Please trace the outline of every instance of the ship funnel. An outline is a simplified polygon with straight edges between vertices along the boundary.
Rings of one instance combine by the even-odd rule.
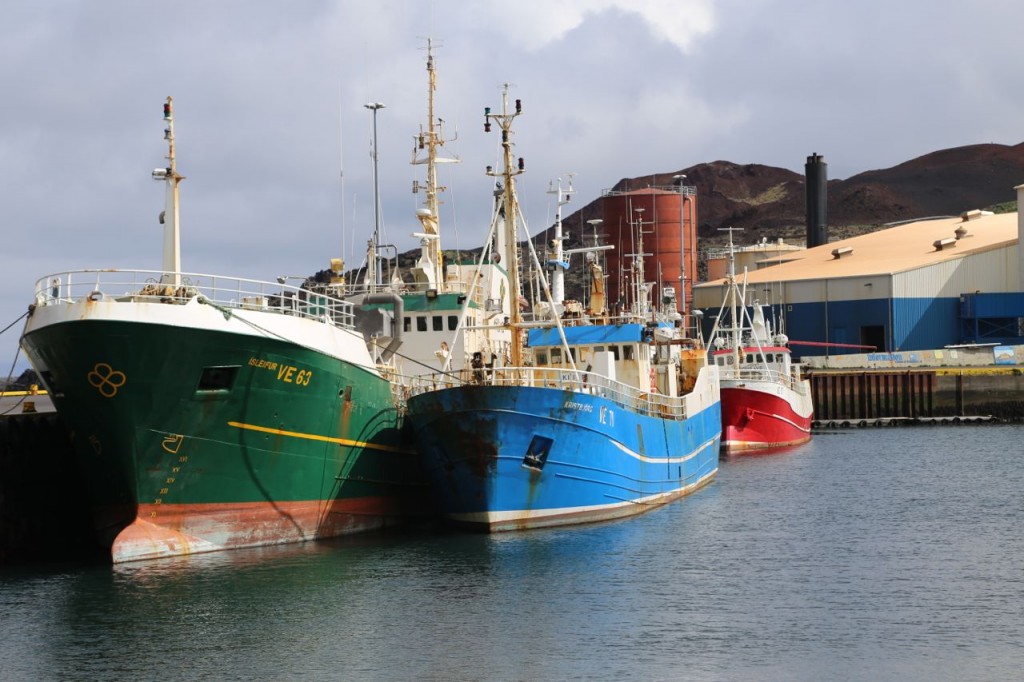
[[[827,217],[827,164],[821,156],[815,153],[808,157],[805,166],[807,248],[828,244]]]

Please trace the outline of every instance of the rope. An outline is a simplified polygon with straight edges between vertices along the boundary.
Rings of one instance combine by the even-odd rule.
[[[289,338],[261,326],[241,316],[234,315],[231,309],[221,306],[201,296],[198,302],[211,306],[223,314],[227,320],[232,317],[269,336],[274,337],[286,342],[295,344],[301,347],[314,352],[322,352],[317,349],[303,344],[294,339]],[[396,352],[394,354],[408,361],[422,366],[435,372],[431,366],[412,358]],[[458,379],[458,375],[445,372],[440,372],[452,377]]]
[[[8,383],[12,378],[14,369],[20,354],[20,344],[18,344],[14,359],[8,373]],[[27,311],[13,321],[2,330],[0,330],[0,335],[8,330],[21,320],[28,316],[29,312]],[[0,415],[6,415],[24,402],[26,396],[22,396],[20,400],[2,413]],[[0,398],[5,397],[7,385],[0,389]]]
[[[211,301],[204,296],[200,296],[197,300],[202,304],[208,305],[222,313],[226,320],[234,318],[251,327],[269,336],[274,337],[287,342],[294,343],[308,350],[316,350],[311,347],[302,344],[293,339],[288,338],[269,329],[267,329],[241,316],[236,316],[231,309],[220,305]]]
[[[28,310],[9,324],[2,330],[0,330],[0,334],[2,334],[8,330],[12,327],[18,322],[22,319],[28,316],[29,312]]]

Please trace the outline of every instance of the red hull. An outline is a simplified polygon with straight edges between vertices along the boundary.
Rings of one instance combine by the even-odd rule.
[[[810,440],[813,411],[809,396],[803,396],[791,390],[769,382],[745,381],[742,386],[731,386],[724,380],[721,388],[722,430],[722,447],[729,452],[754,451],[779,448],[801,444]]]

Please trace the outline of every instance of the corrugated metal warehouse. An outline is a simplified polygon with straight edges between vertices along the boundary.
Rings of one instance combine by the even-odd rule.
[[[797,354],[812,355],[934,349],[966,343],[1024,343],[1022,338],[1024,245],[1019,237],[1024,226],[1019,213],[997,214],[973,210],[960,217],[919,221],[787,254],[786,262],[746,272],[747,300],[771,307],[765,311],[783,324]],[[693,308],[704,311],[706,330],[720,310],[724,295],[724,279],[693,287]],[[1024,205],[1024,185],[1017,188],[1018,206]],[[744,272],[737,272],[737,280],[743,283]]]

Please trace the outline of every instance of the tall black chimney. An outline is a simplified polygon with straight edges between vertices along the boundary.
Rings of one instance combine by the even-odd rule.
[[[806,189],[806,213],[807,247],[810,248],[828,243],[827,217],[827,164],[821,156],[815,153],[808,157],[805,165]]]

